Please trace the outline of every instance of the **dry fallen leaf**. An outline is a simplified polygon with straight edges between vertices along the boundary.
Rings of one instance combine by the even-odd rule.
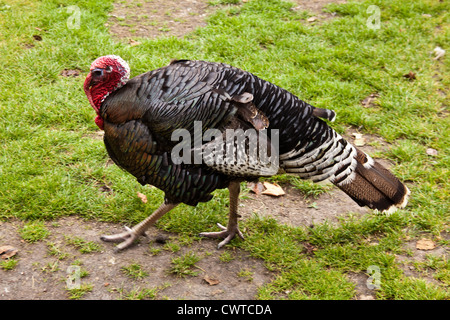
[[[141,42],[133,40],[134,39],[130,39],[129,42],[130,46],[137,46],[141,44]]]
[[[432,156],[436,156],[438,155],[438,151],[432,148],[427,148],[426,151],[427,154]]]
[[[143,194],[139,192],[137,194],[138,198],[140,198],[143,203],[147,203],[147,199],[146,195]]]
[[[100,185],[99,189],[101,192],[110,193],[112,192],[112,189],[108,186],[105,184],[101,186]]]
[[[317,20],[318,18],[314,16],[307,19],[308,22],[313,22]]]
[[[408,79],[411,81],[416,79],[416,74],[413,72],[411,71],[407,74],[405,74],[402,76]]]
[[[19,250],[9,245],[4,245],[6,246],[0,246],[0,255],[2,258],[3,259],[7,259],[12,257],[17,254],[18,251]]]
[[[262,183],[258,181],[259,182],[248,182],[247,185],[248,188],[257,195],[261,194],[264,190],[264,187]]]
[[[204,280],[211,286],[213,286],[219,284],[220,282],[219,280],[212,278],[207,275],[205,275],[204,279],[202,280]]]
[[[266,181],[264,181],[264,187],[267,189],[263,191],[262,194],[266,195],[277,196],[275,197],[281,196],[285,194],[284,190],[277,184],[273,184]]]
[[[420,250],[431,250],[435,248],[436,246],[435,242],[429,239],[424,238],[419,240],[418,240],[416,244],[416,248]]]
[[[311,244],[307,242],[303,242],[305,243],[302,243],[305,250],[307,254],[311,255],[312,254],[319,249],[316,248],[316,247]]]
[[[365,109],[366,108],[372,107],[376,104],[374,102],[379,96],[379,94],[377,93],[372,93],[362,101],[361,102],[361,103]]]

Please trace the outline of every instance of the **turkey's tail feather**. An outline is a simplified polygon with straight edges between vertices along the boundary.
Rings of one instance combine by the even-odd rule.
[[[310,179],[316,182],[327,179],[343,191],[361,206],[366,206],[389,214],[398,209],[406,206],[410,192],[407,187],[396,178],[391,172],[369,156],[349,143],[341,136],[321,121],[317,121],[309,138],[289,152],[280,155],[281,167],[288,173],[293,173],[304,179]]]
[[[410,192],[408,188],[386,168],[363,152],[356,148],[357,154],[355,158],[357,161],[355,169],[350,179],[341,183],[335,183],[338,187],[348,195],[361,206],[367,206],[372,209],[376,209],[389,214],[394,212],[399,208],[403,208],[406,206]]]

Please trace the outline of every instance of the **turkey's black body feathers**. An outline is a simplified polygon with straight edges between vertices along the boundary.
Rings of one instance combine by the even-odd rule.
[[[224,133],[226,129],[249,128],[259,130],[265,129],[278,131],[279,168],[314,181],[329,179],[344,190],[361,205],[367,205],[369,196],[352,191],[351,183],[363,171],[373,167],[373,160],[367,157],[364,164],[357,156],[358,151],[340,136],[321,119],[334,120],[335,111],[315,108],[283,89],[242,70],[223,64],[198,61],[181,60],[159,69],[148,72],[129,80],[127,84],[107,97],[101,107],[101,115],[104,120],[105,142],[108,153],[116,164],[136,177],[141,184],[151,184],[164,191],[167,199],[174,203],[182,202],[191,205],[210,200],[215,189],[227,187],[230,181],[237,179],[253,179],[258,176],[256,168],[242,168],[235,164],[227,167],[210,165],[203,163],[179,163],[170,157],[172,149],[179,141],[172,141],[172,135],[176,129],[186,130],[194,138],[195,123],[200,125],[202,135],[209,129],[217,129]],[[388,200],[379,205],[373,203],[372,207],[384,210],[404,200],[407,189],[391,175],[385,179],[395,179],[394,186],[398,189],[394,200]],[[191,148],[195,147],[195,139],[191,140]],[[270,144],[270,133],[267,143]]]

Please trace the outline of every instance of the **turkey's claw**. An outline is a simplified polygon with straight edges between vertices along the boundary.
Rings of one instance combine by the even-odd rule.
[[[122,242],[114,248],[116,252],[124,249],[129,247],[138,237],[139,236],[134,230],[130,228],[125,226],[126,231],[124,232],[113,235],[105,236],[101,236],[100,239],[106,242]]]
[[[222,231],[218,232],[204,232],[200,233],[200,237],[201,236],[212,238],[223,238],[224,240],[219,243],[218,248],[219,249],[230,242],[237,234],[241,239],[245,240],[244,239],[244,237],[242,233],[239,229],[237,225],[236,226],[227,228],[222,225],[218,223],[217,224]]]

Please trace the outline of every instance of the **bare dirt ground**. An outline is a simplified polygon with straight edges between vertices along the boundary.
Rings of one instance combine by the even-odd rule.
[[[88,272],[88,276],[80,278],[80,285],[92,285],[92,290],[83,297],[83,299],[125,299],[144,289],[156,290],[156,299],[251,299],[256,293],[258,287],[270,280],[271,276],[261,262],[251,258],[243,251],[231,252],[232,262],[222,262],[219,257],[223,252],[216,249],[217,241],[201,241],[188,246],[182,246],[178,252],[163,249],[164,245],[153,241],[156,236],[163,237],[173,243],[177,243],[178,235],[165,233],[153,228],[147,232],[148,238],[141,237],[140,242],[125,252],[113,253],[114,245],[102,243],[99,239],[100,235],[121,232],[124,227],[114,224],[83,220],[75,217],[70,217],[45,223],[51,235],[43,241],[27,244],[18,233],[24,222],[19,221],[4,222],[1,226],[0,243],[6,243],[20,250],[17,255],[18,265],[11,271],[0,270],[0,299],[69,299],[68,283],[69,279],[69,287],[75,283],[68,277],[75,273],[69,267],[75,263]],[[172,259],[184,255],[189,252],[193,252],[201,258],[192,271],[198,272],[198,276],[188,276],[184,278],[169,272]],[[67,237],[72,238],[77,237],[100,244],[101,252],[82,253],[67,241]],[[141,279],[134,279],[127,275],[122,268],[135,264],[142,266],[142,270],[148,274]],[[60,253],[56,255],[50,254],[50,249],[56,247]],[[158,253],[152,255],[150,248],[162,250]]]
[[[206,26],[205,18],[213,11],[206,0],[167,0],[149,1],[128,0],[115,2],[113,11],[110,15],[108,26],[110,31],[114,37],[122,38],[143,37],[152,38],[164,35],[168,36],[171,35],[181,37],[194,30],[199,27]]]
[[[208,0],[160,0],[150,1],[129,0],[125,1],[119,1],[114,4],[114,9],[110,16],[107,26],[114,37],[124,39],[130,39],[138,37],[154,38],[161,36],[172,36],[182,37],[200,27],[206,26],[206,19],[217,7],[208,6]],[[326,4],[333,3],[345,3],[347,0],[293,0],[297,5],[292,10],[310,11],[318,20],[332,18],[332,14],[321,11]],[[251,0],[243,0],[244,3]]]
[[[0,300],[19,299],[68,299],[70,294],[67,288],[68,268],[75,263],[88,274],[81,279],[81,285],[91,287],[81,299],[113,299],[138,298],[137,294],[145,289],[153,290],[154,295],[148,295],[144,298],[169,299],[254,299],[259,287],[273,279],[274,275],[266,269],[262,261],[251,257],[245,251],[228,249],[216,250],[217,240],[204,240],[187,245],[180,245],[180,250],[175,252],[169,251],[165,245],[154,242],[155,237],[162,235],[171,242],[179,243],[179,236],[152,228],[147,232],[148,238],[142,238],[138,244],[122,253],[114,253],[112,244],[102,243],[99,238],[102,234],[111,234],[123,231],[123,226],[110,223],[83,220],[76,217],[69,217],[45,223],[50,234],[45,240],[34,243],[26,243],[17,232],[25,222],[13,220],[0,223],[0,245],[10,245],[18,249],[16,257],[18,264],[13,270],[7,271],[0,269]],[[116,3],[107,25],[114,37],[129,39],[136,37],[157,37],[161,35],[182,36],[196,28],[206,25],[205,18],[215,9],[207,5],[207,0],[155,0],[148,2],[129,0]],[[369,211],[359,207],[348,197],[336,188],[316,199],[307,199],[296,189],[285,186],[286,195],[278,198],[250,193],[241,203],[240,211],[243,220],[255,212],[263,216],[272,216],[281,223],[304,226],[319,223],[327,220],[333,222],[349,213],[364,214]],[[181,256],[191,251],[201,258],[192,269],[199,273],[195,276],[178,277],[170,272],[172,259]],[[322,12],[322,7],[333,0],[319,0],[313,1],[297,0],[298,5],[294,10],[307,10],[321,18],[331,18],[330,14]],[[67,237],[77,237],[100,244],[100,252],[82,253],[67,241]],[[348,276],[357,286],[357,299],[373,299],[372,292],[365,287],[366,275],[352,274]],[[387,147],[387,143],[377,136],[366,136],[365,150],[370,153]],[[139,264],[148,275],[140,279],[131,279],[122,269],[133,264]],[[225,263],[221,258],[224,251],[229,251],[231,260]],[[356,129],[351,129],[346,137],[352,142]],[[51,255],[51,249],[59,253]]]

